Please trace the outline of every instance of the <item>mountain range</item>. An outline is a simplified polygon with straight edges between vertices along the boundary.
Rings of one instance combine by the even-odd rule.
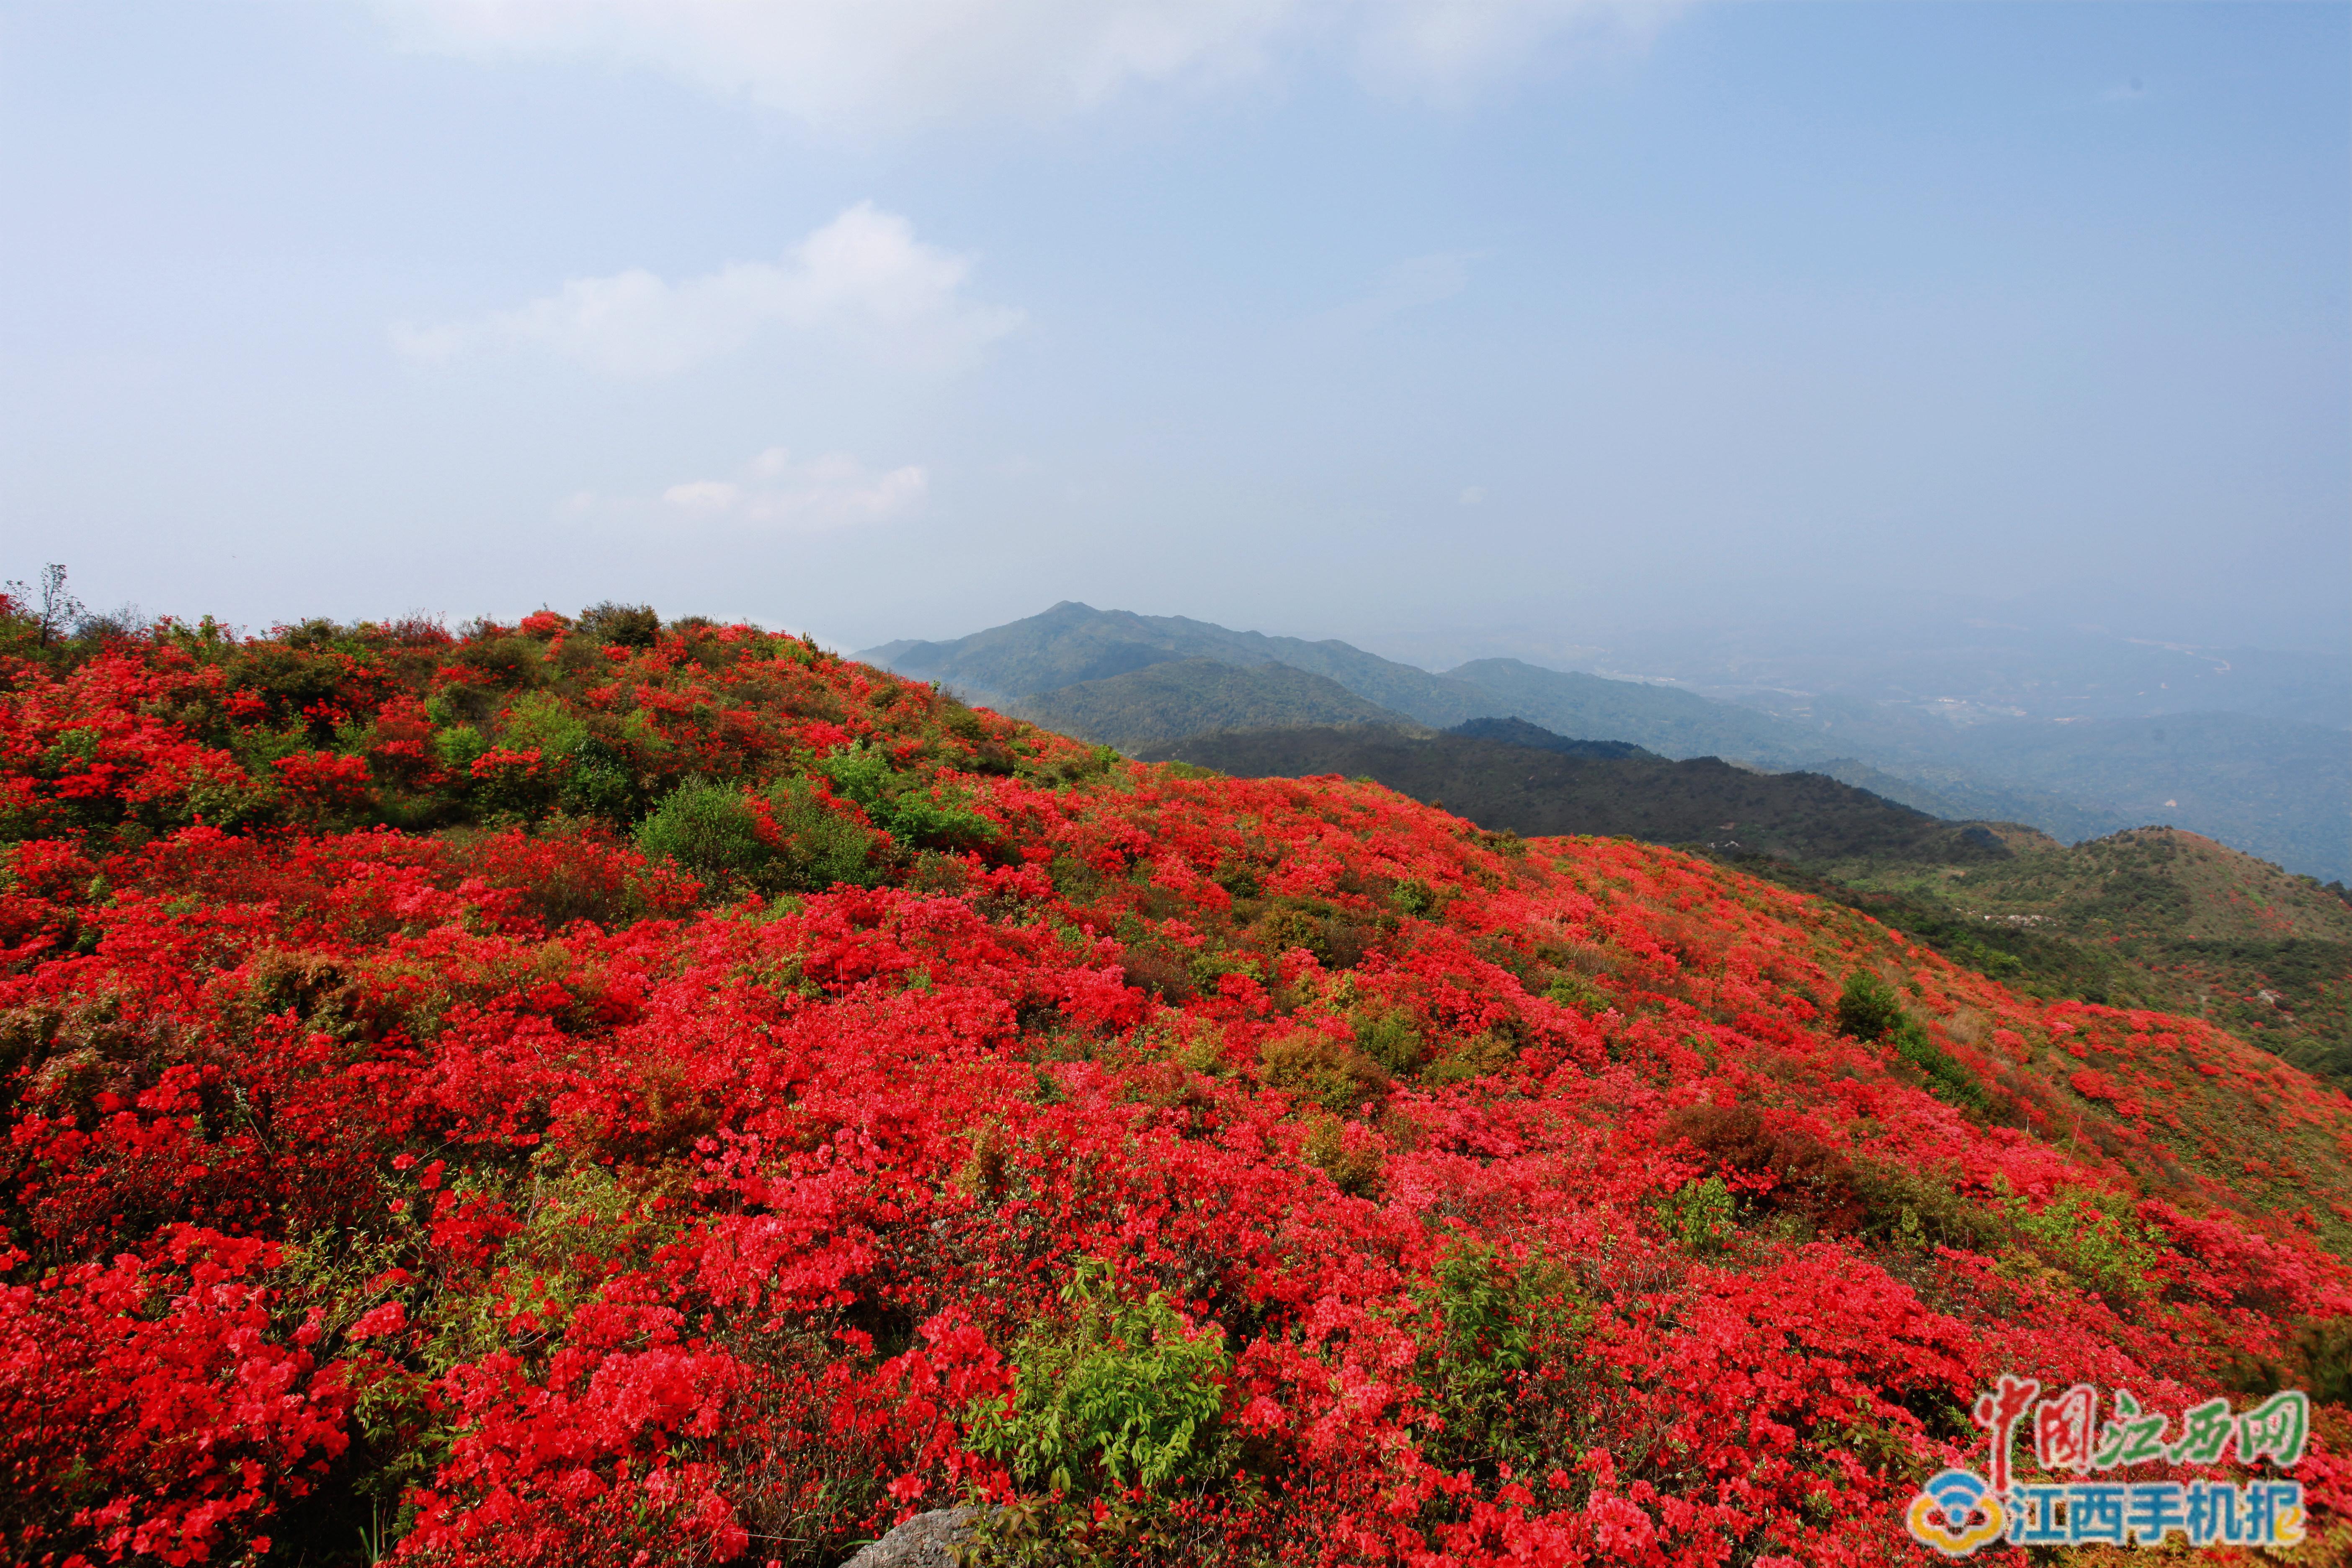
[[[1455,731],[1421,736],[1383,728],[1298,726],[1205,734],[1146,755],[1145,760],[1179,762],[1238,777],[1338,775],[1367,779],[1464,816],[1486,828],[1530,836],[1591,835],[1749,851],[1810,862],[1855,859],[1973,863],[2011,855],[2001,833],[2052,843],[2032,829],[1948,822],[1816,773],[1759,773],[1709,757],[1673,760],[1626,743],[1570,741],[1518,721],[1475,720]]]
[[[1439,673],[1384,658],[1343,642],[1267,636],[1179,616],[1150,616],[1065,602],[1042,614],[953,640],[886,643],[857,657],[1038,722],[1131,752],[1161,749],[1210,731],[1382,722],[1412,733],[1452,728],[1475,719],[1516,717],[1562,736],[1629,742],[1675,761],[1713,755],[1762,769],[1815,772],[1936,816],[2023,823],[2070,842],[2156,823],[2185,827],[2317,879],[2352,879],[2352,735],[2326,725],[2257,712],[2167,712],[2120,718],[2113,703],[2084,715],[1945,718],[1921,705],[1843,697],[1763,707],[1760,694],[1728,702],[1670,684],[1554,669],[1508,658],[1477,658]]]

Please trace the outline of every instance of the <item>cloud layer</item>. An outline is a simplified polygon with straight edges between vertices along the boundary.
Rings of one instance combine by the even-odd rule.
[[[587,494],[573,499],[574,512],[602,511],[656,521],[674,527],[719,526],[766,533],[811,533],[884,523],[918,512],[929,495],[929,478],[924,468],[911,464],[878,473],[847,453],[835,453],[798,461],[781,447],[763,451],[733,478],[690,479],[668,486],[656,500],[607,500]]]
[[[876,361],[903,368],[935,371],[959,368],[1022,322],[1021,310],[973,302],[963,292],[971,260],[918,241],[908,220],[861,202],[810,235],[778,263],[734,262],[713,273],[672,283],[645,269],[567,281],[554,293],[468,322],[393,328],[394,347],[406,358],[434,364],[480,353],[532,346],[606,374],[623,376],[666,376],[732,354],[774,331],[787,331],[831,338]]]
[[[1526,63],[1547,47],[1638,42],[1677,8],[1676,0],[798,0],[764,5],[737,0],[375,0],[409,46],[479,57],[560,54],[656,68],[712,92],[750,101],[822,129],[856,133],[997,117],[1042,121],[1090,110],[1132,88],[1161,84],[1213,87],[1261,73],[1287,54],[1334,56],[1377,87],[1444,99]]]

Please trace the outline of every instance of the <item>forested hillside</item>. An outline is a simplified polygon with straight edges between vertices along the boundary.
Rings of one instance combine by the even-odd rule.
[[[1532,835],[1588,834],[1733,848],[1819,862],[1876,858],[1967,863],[2003,858],[2011,851],[1985,826],[1945,822],[1817,773],[1760,773],[1709,757],[1674,762],[1622,743],[1570,742],[1525,724],[1511,729],[1490,721],[1484,728],[1423,737],[1379,728],[1297,727],[1203,734],[1147,754],[1244,777],[1360,776],[1423,801],[1439,804],[1485,826]]]
[[[1124,760],[785,637],[613,605],[499,625],[100,627],[69,641],[0,604],[0,1537],[12,1562],[833,1564],[898,1517],[971,1498],[998,1502],[978,1545],[1002,1562],[1871,1565],[1914,1559],[1902,1518],[1925,1477],[1983,1453],[1969,1402],[2001,1372],[2124,1391],[2163,1411],[2294,1385],[2317,1398],[2304,1563],[2346,1554],[2352,1100],[2203,1020],[2018,994],[1853,910],[1661,847],[1492,832],[1372,783],[1202,777]]]
[[[1260,729],[1300,725],[1412,725],[1404,716],[1366,700],[1330,680],[1285,665],[1234,666],[1202,658],[1160,663],[1122,674],[1065,686],[1013,705],[1010,710],[1045,726],[1136,753],[1166,747],[1206,731]]]
[[[2352,907],[2342,894],[2193,834],[2147,827],[2071,847],[2025,844],[2007,861],[1958,865],[1893,858],[1846,861],[1813,868],[1831,879],[1815,884],[1759,863],[1758,872],[1820,889],[1935,942],[1941,950],[2020,985],[2048,994],[2160,1007],[2210,1019],[2307,1069],[2352,1085]]]

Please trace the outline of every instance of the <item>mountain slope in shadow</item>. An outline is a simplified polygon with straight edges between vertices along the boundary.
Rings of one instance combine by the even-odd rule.
[[[1867,858],[1972,864],[2010,858],[2012,842],[2044,842],[2032,829],[1947,822],[1817,773],[1758,773],[1711,757],[1675,761],[1619,743],[1579,742],[1522,724],[1502,732],[1546,737],[1537,743],[1458,731],[1423,736],[1391,730],[1302,727],[1200,734],[1150,752],[1147,760],[1175,761],[1244,777],[1335,775],[1367,777],[1417,799],[1434,802],[1484,827],[1528,835],[1598,835],[1744,850],[1817,862]]]

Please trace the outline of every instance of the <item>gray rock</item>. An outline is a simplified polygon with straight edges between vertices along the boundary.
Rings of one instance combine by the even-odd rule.
[[[848,1559],[841,1568],[952,1568],[955,1561],[951,1548],[965,1537],[984,1510],[974,1506],[962,1506],[919,1514],[899,1525]]]

